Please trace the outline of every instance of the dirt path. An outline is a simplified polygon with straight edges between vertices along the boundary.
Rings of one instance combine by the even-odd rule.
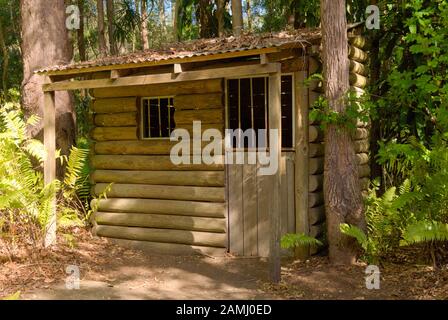
[[[83,276],[81,271],[80,290],[67,290],[64,282],[51,286],[47,289],[36,289],[21,295],[25,299],[267,299],[274,298],[273,295],[260,290],[260,283],[265,280],[265,273],[266,263],[252,259],[239,259],[221,258],[158,256],[146,257],[130,252],[129,257],[118,258],[95,272],[91,272]]]
[[[365,265],[345,267],[335,267],[329,263],[327,257],[314,257],[306,261],[282,261],[282,282],[278,285],[269,284],[267,274],[268,266],[265,260],[258,259],[226,257],[220,258],[205,257],[155,256],[117,246],[104,239],[94,238],[87,232],[80,230],[76,233],[76,241],[64,243],[64,238],[58,239],[58,245],[49,251],[34,252],[35,258],[29,258],[33,253],[32,248],[13,260],[0,262],[0,298],[21,291],[21,299],[243,299],[247,300],[256,299],[448,299],[448,265],[434,271],[431,267],[404,261],[391,263],[380,266],[381,275],[380,290],[367,290],[365,279]],[[67,270],[68,265],[78,266],[80,273],[80,290],[70,290],[66,288]]]

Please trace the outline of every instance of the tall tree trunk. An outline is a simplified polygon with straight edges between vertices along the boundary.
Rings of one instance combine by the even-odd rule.
[[[330,260],[336,264],[350,264],[355,262],[357,251],[357,246],[354,239],[344,235],[340,231],[340,223],[348,223],[365,229],[362,199],[354,147],[349,129],[345,125],[328,124],[325,134],[325,156],[324,191],[327,226],[327,232]],[[347,29],[345,0],[321,0],[322,39],[324,86],[326,98],[332,111],[342,114],[346,111],[346,94],[349,89],[349,70]]]
[[[164,36],[166,33],[166,20],[165,11],[164,0],[159,0],[158,5],[159,12],[159,17],[161,28]]]
[[[110,49],[110,53],[113,55],[117,55],[118,51],[115,39],[115,33],[114,18],[115,14],[114,1],[112,0],[107,0],[106,4],[107,8],[107,13],[108,31],[109,45]]]
[[[104,15],[104,5],[103,0],[97,0],[97,14],[98,34],[99,48],[100,56],[104,56],[103,57],[107,55],[107,48],[105,36]]]
[[[211,4],[210,0],[199,0],[199,4],[197,13],[198,13],[200,24],[200,37],[203,38],[208,38],[212,37],[213,33],[212,24],[212,15]]]
[[[3,94],[6,95],[8,91],[8,80],[7,82],[8,76],[9,57],[9,53],[5,40],[5,31],[3,27],[3,24],[0,20],[0,46],[2,53],[3,57],[2,62],[2,86]]]
[[[236,36],[240,36],[243,28],[242,6],[242,0],[233,0],[231,1],[232,7],[232,25],[233,35]]]
[[[246,0],[246,7],[247,23],[247,27],[249,32],[252,32],[252,11],[251,4],[250,0]]]
[[[177,43],[180,39],[180,35],[179,28],[180,24],[179,23],[181,4],[181,0],[175,0],[174,3],[174,10],[173,27],[174,39]]]
[[[67,64],[72,60],[73,50],[69,40],[68,30],[65,25],[65,5],[64,0],[55,0],[51,1],[45,0],[20,0],[22,32],[23,73],[22,92],[22,106],[26,117],[33,115],[39,115],[41,120],[36,126],[29,128],[29,133],[33,138],[43,139],[43,106],[44,96],[42,90],[44,78],[34,73],[38,69],[52,65]],[[67,92],[59,91],[55,93],[56,109],[56,145],[63,155],[67,155],[76,138],[73,96]],[[59,166],[57,176],[62,178],[63,171]]]
[[[78,0],[78,5],[80,13],[80,23],[79,28],[77,31],[77,39],[78,49],[81,62],[82,61],[87,61],[86,50],[84,35],[84,1],[86,0]]]
[[[149,50],[148,28],[147,24],[148,20],[147,3],[147,0],[141,0],[141,35],[142,45],[144,50]]]
[[[218,24],[218,33],[219,37],[224,37],[225,35],[225,23],[224,19],[225,7],[225,0],[217,0],[216,3],[217,8],[216,12],[216,16]]]

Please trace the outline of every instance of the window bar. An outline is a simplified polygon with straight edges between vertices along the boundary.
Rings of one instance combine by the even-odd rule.
[[[158,114],[159,130],[159,137],[162,137],[162,132],[161,117],[160,102],[160,98],[157,99],[158,103],[157,105],[158,109]]]
[[[238,129],[241,129],[241,100],[240,102],[241,97],[240,86],[241,86],[240,81],[241,83],[241,79],[238,79]],[[241,137],[239,136],[237,136],[237,146],[235,147],[239,148],[241,143],[240,142]]]
[[[267,87],[267,82],[268,78],[266,77],[264,77],[264,96],[265,100],[264,104],[265,114],[265,130],[266,128],[265,135],[265,144],[267,144],[263,147],[267,147],[269,146],[268,137],[269,139],[268,129],[268,125],[269,121],[268,116],[268,105],[267,92],[268,94]]]
[[[148,114],[148,138],[151,138],[151,100],[147,99],[145,99],[146,101],[146,111]]]
[[[251,78],[250,81],[250,95],[251,103],[250,107],[251,113],[251,126],[255,131],[254,114],[254,109],[253,102],[254,104],[253,97],[253,78]],[[251,137],[251,142],[253,145],[254,148],[255,146],[255,137]]]
[[[171,123],[170,114],[171,108],[170,110],[171,106],[171,100],[169,97],[167,100],[167,105],[168,121],[168,133],[170,136],[171,130]]]

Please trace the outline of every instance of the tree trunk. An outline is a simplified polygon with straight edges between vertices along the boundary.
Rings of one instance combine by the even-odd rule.
[[[219,37],[224,37],[225,35],[225,23],[224,19],[225,7],[225,0],[217,0],[216,3],[217,8],[216,12],[216,16],[218,24],[218,33]]]
[[[8,76],[9,56],[9,52],[5,42],[5,34],[2,22],[0,20],[0,46],[2,53],[3,57],[2,62],[2,87],[3,93],[5,96],[8,92]]]
[[[324,190],[330,262],[337,264],[350,264],[355,262],[357,253],[356,240],[340,233],[340,223],[348,223],[365,229],[365,222],[363,212],[363,206],[354,147],[349,129],[343,125],[329,124],[325,133],[325,157]],[[349,88],[349,70],[347,29],[345,0],[321,0],[321,8],[323,67],[325,96],[329,104],[330,110],[342,114],[346,111],[346,94]]]
[[[104,9],[103,0],[97,0],[97,14],[98,32],[99,48],[100,56],[102,56],[103,57],[107,55],[107,49],[105,36],[104,15]]]
[[[247,27],[249,32],[252,32],[252,13],[251,4],[250,0],[246,0],[246,7],[247,23]]]
[[[179,14],[180,12],[181,0],[175,0],[174,5],[174,12],[173,27],[174,39],[177,43],[180,39],[179,28],[179,19],[180,15]]]
[[[43,139],[43,109],[44,97],[41,86],[44,82],[44,77],[34,74],[34,71],[51,65],[68,63],[72,60],[73,50],[69,40],[68,30],[65,25],[65,5],[64,0],[56,0],[52,1],[44,0],[20,0],[22,31],[23,74],[22,91],[22,106],[26,117],[37,114],[42,120],[35,126],[29,128],[29,133],[33,138]],[[76,135],[75,126],[75,117],[72,94],[61,91],[55,93],[56,107],[56,147],[61,150],[61,154],[68,155],[70,148],[75,142]],[[57,173],[58,177],[62,177],[63,169],[59,167]]]
[[[80,58],[81,61],[85,61],[87,60],[85,43],[84,34],[84,1],[86,0],[78,0],[78,5],[80,13],[80,23],[79,28],[77,31],[77,38],[78,50]]]
[[[115,11],[114,4],[113,0],[107,0],[106,4],[107,6],[107,13],[108,31],[109,45],[110,49],[110,53],[113,55],[117,55],[118,51],[115,39],[115,32],[114,19]]]
[[[141,33],[142,45],[144,50],[148,50],[149,48],[148,29],[147,23],[148,18],[147,7],[147,0],[142,0],[141,3]]]
[[[159,18],[162,31],[163,35],[167,34],[166,33],[166,20],[165,11],[164,0],[159,0],[158,6],[159,12]]]
[[[199,0],[198,12],[200,24],[200,37],[203,38],[208,38],[212,37],[213,33],[213,29],[211,24],[212,22],[212,13],[210,0]]]
[[[231,5],[232,3],[232,23],[233,35],[236,36],[240,36],[243,28],[242,6],[242,4],[241,0],[232,0]]]

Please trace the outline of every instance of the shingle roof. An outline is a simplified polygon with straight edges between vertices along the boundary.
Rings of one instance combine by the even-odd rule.
[[[247,51],[266,48],[277,47],[304,47],[317,40],[321,37],[320,29],[315,28],[313,29],[304,29],[274,33],[251,35],[244,35],[240,37],[215,38],[209,39],[202,39],[165,45],[161,49],[142,51],[116,56],[110,56],[93,60],[62,65],[57,65],[44,68],[35,72],[38,73],[49,73],[59,71],[76,70],[81,72],[85,69],[94,67],[113,66],[133,64],[140,64],[150,62],[156,63],[162,61],[203,56],[212,56],[218,54]]]

